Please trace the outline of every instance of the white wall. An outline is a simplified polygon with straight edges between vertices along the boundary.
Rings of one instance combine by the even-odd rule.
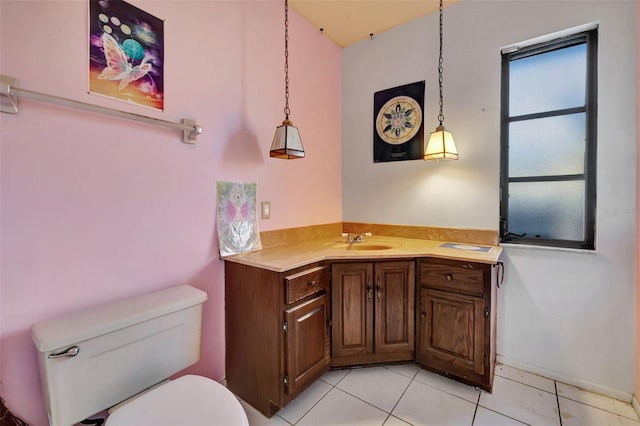
[[[435,13],[343,49],[342,67],[343,221],[497,229],[499,212],[499,175],[500,49],[504,46],[591,22],[599,22],[598,201],[596,254],[555,251],[547,249],[505,248],[506,283],[499,293],[498,354],[506,362],[627,399],[633,391],[633,270],[635,195],[635,165],[636,1],[488,1],[464,0],[445,9],[444,106],[445,124],[454,134],[460,155],[459,162],[424,162],[420,160],[373,164],[373,92],[421,80],[427,80],[425,111],[426,135],[438,124],[437,60],[438,56],[438,17]]]

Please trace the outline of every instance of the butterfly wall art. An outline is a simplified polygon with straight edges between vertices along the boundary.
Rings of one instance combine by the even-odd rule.
[[[89,0],[89,92],[94,93],[162,110],[164,109],[164,82],[163,77],[164,43],[163,21],[138,8],[121,0]]]

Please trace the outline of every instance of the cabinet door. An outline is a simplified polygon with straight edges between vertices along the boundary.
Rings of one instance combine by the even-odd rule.
[[[376,285],[375,290],[375,353],[390,353],[408,351],[414,351],[415,346],[414,342],[415,300],[414,262],[403,261],[399,262],[387,262],[375,264]]]
[[[320,376],[330,366],[329,315],[329,296],[325,293],[307,302],[285,311],[286,331],[286,366],[285,373],[287,382],[286,393],[290,395],[305,387]]]
[[[373,273],[373,265],[369,263],[350,263],[348,264],[333,264],[332,272],[332,356],[337,357],[363,355],[373,352],[373,304],[374,290],[372,281]]]
[[[416,359],[422,364],[465,378],[469,378],[484,374],[485,368],[484,350],[485,336],[484,330],[485,314],[485,304],[483,298],[429,289],[422,287],[420,291],[419,341]]]

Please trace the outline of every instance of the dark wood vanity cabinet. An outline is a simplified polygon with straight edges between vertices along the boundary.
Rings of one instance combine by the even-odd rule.
[[[491,392],[493,380],[495,361],[496,307],[496,279],[495,268],[488,264],[429,258],[418,260],[418,300],[416,305],[417,337],[416,361],[425,368],[449,376]]]
[[[415,356],[415,261],[386,261],[384,262],[336,263],[332,264],[332,341],[331,366],[341,366],[412,360]]]
[[[287,290],[289,307],[284,314],[283,330],[285,337],[285,367],[283,382],[285,386],[285,391],[288,396],[294,396],[313,382],[328,369],[330,362],[330,300],[329,291],[330,285],[329,266],[319,266],[285,277],[285,286]],[[307,300],[296,303],[308,297],[312,297]]]
[[[225,262],[226,379],[228,388],[269,418],[328,370],[330,365],[330,266],[322,262],[285,272],[276,272],[231,262]]]
[[[277,272],[229,261],[225,262],[226,380],[230,390],[268,417],[284,407],[332,366],[336,367],[416,360],[424,368],[491,391],[495,364],[496,304],[496,269],[489,264],[432,258],[370,261],[320,261],[284,272]]]

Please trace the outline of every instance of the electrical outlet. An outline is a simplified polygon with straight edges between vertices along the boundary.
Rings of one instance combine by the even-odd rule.
[[[262,213],[261,215],[262,219],[270,219],[271,210],[270,209],[270,202],[268,201],[264,201],[262,202],[261,203],[261,207]]]

